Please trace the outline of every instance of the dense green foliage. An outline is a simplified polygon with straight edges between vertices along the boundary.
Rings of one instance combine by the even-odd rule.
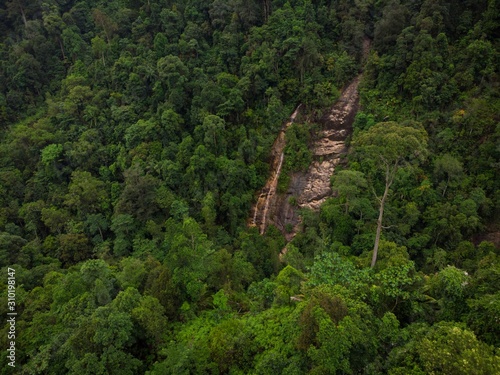
[[[17,297],[16,370],[26,374],[489,374],[500,373],[500,251],[498,247],[500,204],[500,14],[497,0],[292,0],[131,1],[123,0],[9,0],[0,5],[0,245],[1,289],[7,290],[7,266],[16,269]],[[269,150],[284,121],[301,102],[304,117],[287,132],[283,186],[288,172],[306,169],[311,160],[309,126],[334,102],[343,86],[362,70],[361,109],[355,121],[348,161],[331,179],[335,194],[317,212],[303,211],[301,230],[289,244],[273,226],[263,236],[245,224],[253,201],[269,174]],[[377,228],[379,234],[377,263],[370,268]],[[7,316],[7,296],[0,297],[0,315]],[[0,344],[6,350],[8,326],[2,328]],[[1,373],[11,373],[5,356],[0,358]],[[363,51],[363,41],[372,40],[371,52]],[[281,260],[279,254],[286,244],[288,253]]]

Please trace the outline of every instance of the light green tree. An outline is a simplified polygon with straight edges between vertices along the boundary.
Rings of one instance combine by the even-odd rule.
[[[388,197],[398,169],[412,164],[416,164],[424,159],[427,154],[427,134],[425,130],[419,123],[413,122],[403,124],[399,124],[395,122],[383,122],[375,125],[367,131],[360,134],[353,144],[356,150],[360,153],[362,158],[366,157],[370,159],[375,167],[373,171],[373,177],[377,176],[376,172],[381,173],[384,177],[384,190],[381,196],[376,191],[374,187],[372,188],[379,204],[379,214],[377,222],[376,236],[373,251],[371,267],[375,267],[382,228],[384,211]]]

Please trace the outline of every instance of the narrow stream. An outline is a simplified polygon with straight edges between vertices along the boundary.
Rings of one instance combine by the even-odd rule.
[[[291,124],[293,124],[299,112],[301,105],[300,103],[290,117],[289,121],[282,128],[272,147],[272,150],[274,157],[271,163],[271,170],[275,171],[267,181],[254,207],[254,212],[252,221],[249,226],[258,226],[260,234],[264,233],[266,229],[269,208],[270,202],[275,195],[279,179],[284,158],[285,138],[286,131]]]
[[[262,215],[262,221],[260,229],[260,234],[263,234],[266,228],[267,213],[268,211],[270,199],[273,197],[276,191],[279,177],[281,172],[281,169],[284,158],[284,151],[282,151],[281,154],[277,170],[276,171],[274,178],[271,184],[270,189],[267,195],[264,208]]]

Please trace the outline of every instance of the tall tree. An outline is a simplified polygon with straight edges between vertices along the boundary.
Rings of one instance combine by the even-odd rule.
[[[381,172],[384,177],[384,190],[381,197],[372,186],[372,188],[379,204],[379,216],[377,222],[377,226],[372,258],[371,267],[375,267],[382,228],[384,209],[389,193],[390,188],[394,181],[397,172],[399,168],[407,166],[411,163],[416,164],[424,159],[427,153],[427,134],[425,130],[419,123],[413,122],[403,124],[399,124],[395,122],[383,122],[375,125],[365,132],[360,135],[353,143],[354,147],[363,155],[367,156],[375,166],[374,171]]]

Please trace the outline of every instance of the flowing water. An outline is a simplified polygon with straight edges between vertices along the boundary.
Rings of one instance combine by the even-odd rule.
[[[299,112],[301,105],[299,105],[292,114],[288,122],[282,128],[272,147],[271,158],[271,175],[261,192],[257,201],[253,209],[253,217],[250,226],[258,226],[261,234],[265,232],[267,225],[268,212],[271,201],[275,196],[284,158],[285,138],[286,131],[291,124],[293,124]]]
[[[262,211],[262,222],[260,228],[260,234],[263,234],[266,228],[266,222],[269,205],[269,203],[271,199],[274,195],[276,191],[277,187],[278,180],[281,172],[281,169],[284,158],[284,152],[281,152],[281,154],[277,170],[276,171],[274,178],[271,183],[269,192],[268,193],[266,197],[263,213]]]

